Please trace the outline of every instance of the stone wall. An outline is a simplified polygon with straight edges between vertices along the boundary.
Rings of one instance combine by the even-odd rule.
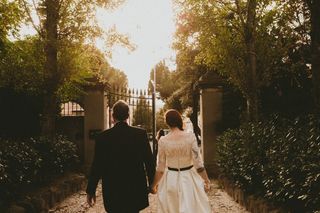
[[[49,209],[52,208],[67,197],[80,190],[84,189],[86,185],[86,177],[82,174],[68,174],[56,180],[48,186],[44,187],[34,190],[34,192],[25,194],[22,199],[11,204],[6,213],[27,213],[31,212],[44,213],[49,212]]]
[[[94,154],[95,143],[94,138],[95,134],[107,128],[108,119],[107,101],[104,90],[104,87],[100,87],[96,88],[89,88],[86,90],[86,94],[84,98],[84,107],[85,111],[84,126],[84,162],[85,170],[87,173],[92,162]]]
[[[201,137],[202,155],[205,167],[210,178],[211,177],[218,177],[219,169],[217,165],[217,156],[216,139],[218,135],[216,128],[217,123],[221,120],[222,112],[222,100],[223,90],[216,88],[204,88],[206,89],[201,89],[200,94],[200,107]]]
[[[209,177],[217,178],[219,173],[219,168],[217,164],[217,156],[216,139],[218,135],[217,124],[221,121],[223,109],[222,110],[223,100],[223,87],[224,83],[220,76],[216,72],[212,71],[207,71],[199,80],[197,87],[200,93],[200,115],[201,137],[202,155],[205,166]]]

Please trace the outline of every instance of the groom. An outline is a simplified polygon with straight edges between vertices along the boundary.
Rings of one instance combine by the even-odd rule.
[[[99,180],[102,179],[102,187],[104,206],[108,213],[137,213],[148,206],[148,186],[152,183],[155,171],[155,166],[146,131],[142,129],[129,126],[126,121],[129,116],[129,107],[127,103],[123,101],[119,101],[114,104],[112,116],[115,123],[114,127],[104,131],[96,136],[95,154],[90,173],[87,188],[87,201],[90,206],[94,205],[96,198],[95,192]]]

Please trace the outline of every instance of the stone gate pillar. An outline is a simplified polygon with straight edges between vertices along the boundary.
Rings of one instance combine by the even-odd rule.
[[[107,99],[105,95],[104,86],[102,85],[97,85],[93,86],[86,87],[86,93],[84,99],[84,107],[85,111],[84,124],[84,165],[86,171],[90,167],[93,159],[94,151],[95,146],[94,135],[99,132],[106,129],[108,121]]]
[[[199,82],[200,96],[200,115],[201,135],[202,157],[203,155],[204,164],[207,170],[209,176],[213,177],[217,177],[218,173],[217,158],[216,141],[217,135],[216,126],[222,118],[222,100],[223,94],[222,85],[222,81],[218,75],[212,71],[207,73],[201,78]]]

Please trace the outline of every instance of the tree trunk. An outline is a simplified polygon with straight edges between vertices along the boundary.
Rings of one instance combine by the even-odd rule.
[[[57,111],[57,91],[60,79],[58,71],[57,51],[58,25],[59,14],[58,10],[59,6],[59,1],[55,0],[46,0],[45,3],[46,12],[45,29],[45,48],[46,60],[45,64],[46,72],[45,77],[46,87],[46,91],[44,101],[42,132],[43,135],[53,135],[55,132],[55,123]]]
[[[312,53],[311,54],[312,72],[312,76],[314,101],[316,114],[319,116],[320,114],[320,2],[319,0],[315,0],[309,4],[311,12],[311,49]]]
[[[257,73],[257,62],[255,45],[256,19],[256,10],[257,4],[256,0],[248,0],[247,7],[247,20],[245,24],[245,40],[247,51],[247,66],[248,76],[247,107],[248,117],[249,121],[258,121],[258,95],[257,76],[256,71]]]
[[[57,105],[57,100],[55,95],[48,95],[44,98],[44,102],[41,128],[42,132],[41,131],[42,135],[48,136],[52,136],[55,134],[56,126]]]

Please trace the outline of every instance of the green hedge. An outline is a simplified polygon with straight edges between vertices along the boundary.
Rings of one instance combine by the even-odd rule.
[[[6,203],[9,199],[14,199],[22,188],[41,184],[51,180],[54,177],[68,170],[77,167],[79,160],[75,144],[68,140],[62,136],[57,136],[52,138],[46,137],[14,140],[6,139],[0,139],[0,205]]]
[[[223,173],[235,182],[240,187],[250,194],[254,194],[263,197],[276,203],[293,209],[297,212],[310,212],[320,210],[320,120],[312,116],[305,116],[292,121],[286,120],[275,116],[272,118],[259,123],[251,123],[243,125],[238,130],[228,130],[223,135],[218,138],[217,143],[219,155],[219,165]]]

